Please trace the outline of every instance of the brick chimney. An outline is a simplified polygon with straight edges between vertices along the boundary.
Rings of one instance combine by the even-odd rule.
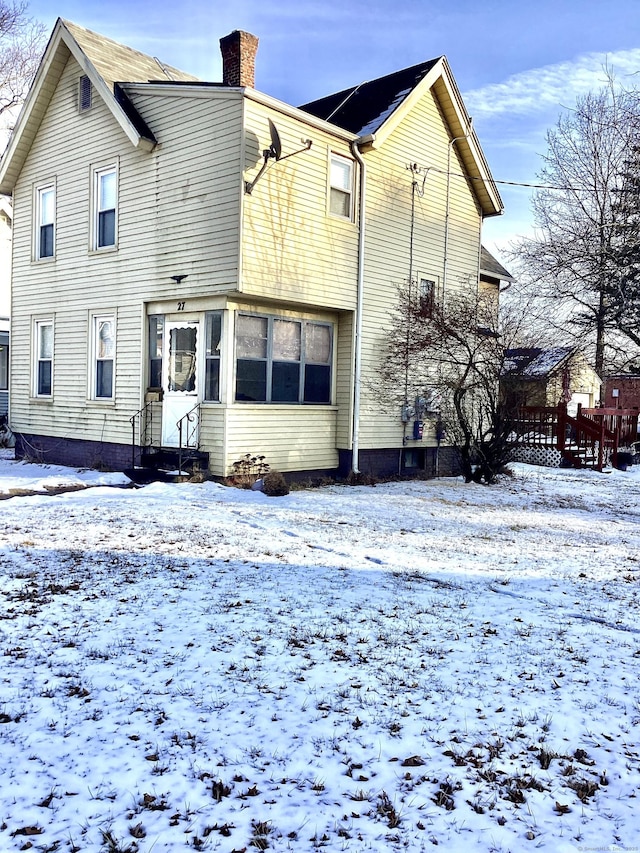
[[[219,40],[223,63],[223,85],[234,87],[255,87],[255,60],[259,40],[256,36],[244,31],[236,30]]]

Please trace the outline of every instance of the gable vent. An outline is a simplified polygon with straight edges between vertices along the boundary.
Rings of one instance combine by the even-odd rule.
[[[82,75],[79,80],[78,99],[78,108],[80,112],[86,111],[90,109],[92,105],[92,85],[90,79],[87,75]]]

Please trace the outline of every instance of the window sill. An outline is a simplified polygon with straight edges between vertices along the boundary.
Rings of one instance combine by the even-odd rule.
[[[260,408],[269,407],[270,409],[279,408],[286,410],[290,410],[294,408],[302,409],[315,410],[320,408],[328,410],[338,410],[338,405],[331,403],[289,402],[248,401],[234,400],[232,404],[244,407],[253,406]]]
[[[340,222],[346,225],[355,226],[355,219],[351,217],[346,217],[339,214],[328,212],[326,217],[330,220],[334,222]]]
[[[88,251],[89,256],[93,257],[112,254],[117,253],[118,249],[117,245],[113,246],[109,246],[96,248],[90,248]]]

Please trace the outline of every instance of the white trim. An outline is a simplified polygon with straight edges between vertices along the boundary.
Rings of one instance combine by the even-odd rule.
[[[354,196],[354,190],[355,162],[353,159],[331,150],[328,151],[328,164],[327,169],[328,173],[327,206],[327,211],[330,216],[347,221],[353,222],[355,209]],[[332,210],[332,199],[334,190],[338,193],[348,196],[348,203],[349,209],[346,215]],[[334,163],[338,166],[343,166],[348,168],[348,189],[333,182],[333,169]]]
[[[89,335],[90,339],[89,354],[89,398],[93,401],[111,403],[115,401],[116,366],[117,332],[116,312],[112,311],[100,311],[92,312],[89,316]],[[97,396],[98,384],[97,380],[98,364],[101,362],[105,363],[109,361],[112,363],[111,384],[111,395]],[[110,358],[99,355],[99,337],[100,323],[109,323],[113,324],[112,336],[113,340],[113,352]]]
[[[92,167],[91,178],[91,235],[90,250],[96,252],[115,251],[118,247],[119,201],[119,171],[117,161],[101,167]],[[114,173],[116,185],[115,190],[116,195],[115,202],[114,243],[99,246],[99,217],[101,212],[100,205],[100,181],[102,177]]]
[[[56,246],[57,194],[56,181],[55,180],[44,182],[34,185],[33,192],[33,230],[32,257],[34,261],[50,261],[56,258]],[[41,240],[42,228],[48,225],[53,225],[53,236],[52,255],[41,255]],[[52,221],[48,222],[43,222],[43,206],[42,202],[44,194],[53,192],[53,202]]]
[[[32,344],[31,383],[31,396],[38,399],[49,400],[53,398],[54,361],[55,349],[55,326],[53,316],[40,317],[32,318]],[[40,384],[39,367],[41,362],[49,361],[51,366],[50,369],[50,382],[51,388],[49,393],[41,393],[39,388]],[[48,326],[51,328],[51,353],[50,358],[42,358],[40,349],[41,339],[40,330]]]

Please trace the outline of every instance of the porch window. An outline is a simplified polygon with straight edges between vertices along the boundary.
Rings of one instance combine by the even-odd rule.
[[[35,256],[37,260],[55,257],[55,189],[53,185],[36,189],[36,225]]]
[[[330,190],[329,209],[331,214],[349,219],[352,219],[353,211],[352,197],[353,193],[353,161],[336,154],[332,154],[330,161]]]
[[[35,334],[35,371],[34,391],[37,397],[52,397],[52,376],[54,333],[53,321],[48,319],[36,321],[34,330]]]
[[[270,316],[260,316],[239,314],[236,319],[236,401],[329,404],[331,400],[332,328],[329,324]]]
[[[110,248],[116,246],[117,210],[117,169],[113,166],[104,169],[96,170],[94,174],[94,249]]]
[[[116,338],[115,319],[114,315],[96,315],[92,319],[93,384],[92,395],[93,399],[114,399],[114,367]]]
[[[148,385],[150,388],[159,389],[162,387],[162,355],[164,331],[164,317],[161,315],[150,315],[148,319],[149,325],[148,335],[149,345],[149,366]]]
[[[210,312],[205,315],[205,382],[204,399],[210,401],[220,401],[220,350],[222,327],[222,312]]]

